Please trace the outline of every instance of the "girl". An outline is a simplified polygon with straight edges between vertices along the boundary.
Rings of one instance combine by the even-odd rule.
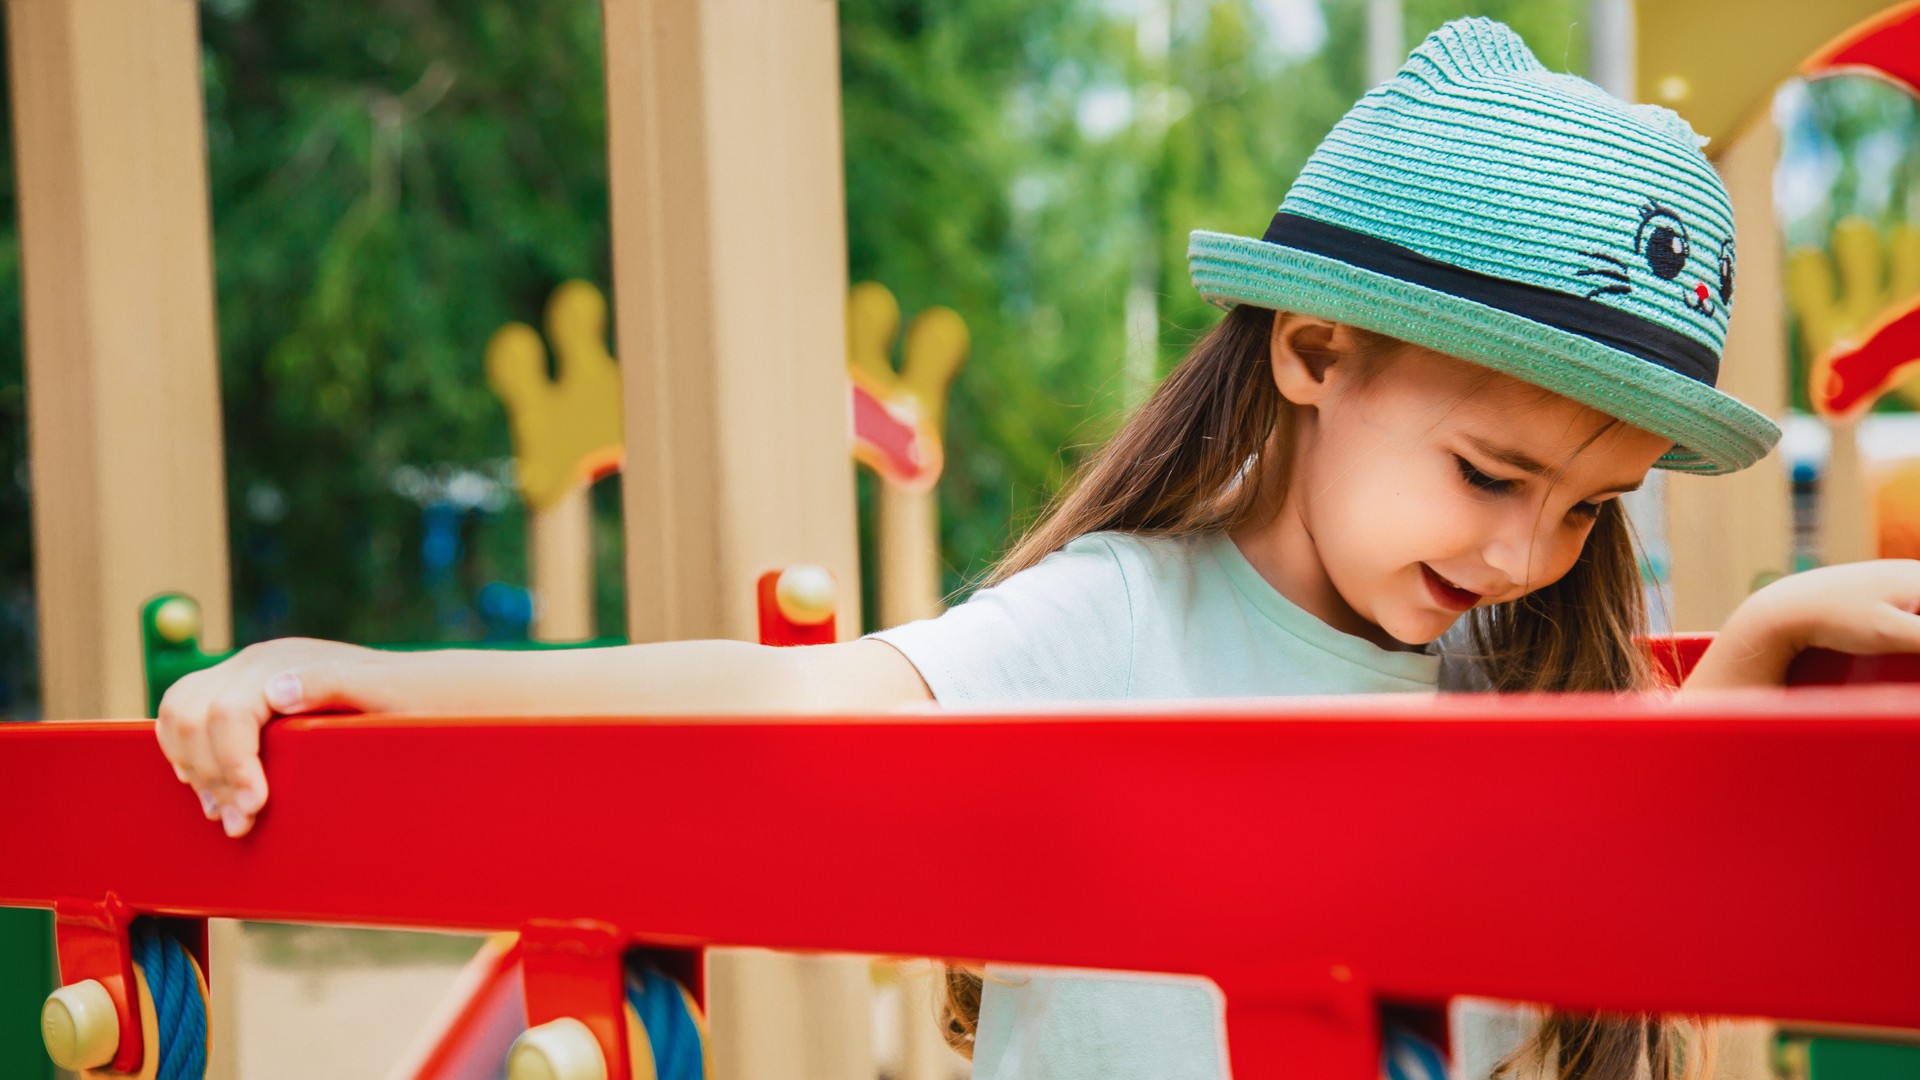
[[[1626,690],[1650,686],[1638,576],[1620,499],[1654,468],[1725,473],[1756,463],[1779,437],[1771,421],[1714,389],[1735,281],[1732,216],[1725,191],[1685,123],[1667,110],[1622,104],[1579,78],[1547,72],[1504,25],[1466,19],[1435,32],[1394,78],[1362,99],[1316,150],[1261,240],[1196,232],[1189,252],[1197,288],[1229,312],[969,601],[940,617],[844,644],[782,650],[731,642],[679,642],[579,652],[391,654],[313,640],[268,642],[174,686],[161,705],[158,736],[165,753],[230,835],[245,833],[269,794],[257,755],[259,728],[274,716],[324,709],[568,713],[776,709],[840,712],[910,704],[1424,691],[1451,684],[1510,690]],[[1212,1078],[1223,1074],[1218,1004],[1203,985],[1173,980],[1034,973],[955,981],[957,1039],[972,1045],[976,1077]],[[1686,688],[1778,684],[1792,655],[1811,644],[1862,652],[1920,651],[1920,564],[1887,562],[1812,572],[1761,590],[1733,615]],[[1540,1050],[1568,1075],[1628,1075],[1636,1061],[1662,1058],[1657,1026],[1560,1020],[1542,1027]],[[1457,644],[1444,658],[1433,644],[1458,625]]]

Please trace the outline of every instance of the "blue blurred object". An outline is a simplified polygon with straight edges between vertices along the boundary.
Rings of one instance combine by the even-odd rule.
[[[528,637],[533,611],[532,597],[527,589],[494,580],[479,590],[478,603],[480,615],[486,626],[486,641],[524,640]]]
[[[421,553],[427,584],[434,584],[445,580],[459,560],[462,548],[460,530],[463,509],[449,502],[438,501],[427,504],[423,509],[424,526]]]

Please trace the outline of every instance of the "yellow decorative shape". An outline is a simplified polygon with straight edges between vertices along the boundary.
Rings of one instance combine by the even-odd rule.
[[[1778,85],[1795,73],[1809,55],[1862,20],[1889,6],[1887,0],[1690,0],[1636,0],[1635,9],[1637,100],[1667,106],[1681,113],[1699,133],[1712,139],[1708,154],[1723,150],[1746,121],[1764,114]]]
[[[852,286],[848,300],[848,365],[858,389],[877,398],[891,415],[918,428],[932,458],[938,460],[948,392],[970,351],[970,336],[963,318],[948,306],[926,308],[907,325],[900,370],[896,372],[891,358],[903,316],[896,298],[885,286],[870,282]],[[870,459],[875,447],[867,447],[856,437],[856,457],[886,477],[894,473],[883,462]]]
[[[1829,238],[1829,252],[1818,248],[1798,248],[1787,257],[1786,276],[1788,300],[1799,326],[1801,340],[1809,360],[1809,384],[1817,401],[1836,350],[1858,344],[1858,337],[1897,305],[1920,296],[1920,227],[1909,223],[1895,227],[1884,240],[1873,222],[1852,216],[1836,224]],[[1894,392],[1920,406],[1920,375],[1911,375],[1894,384]]]
[[[1920,559],[1920,458],[1910,458],[1893,463],[1877,476],[1874,484],[1875,518],[1877,526],[1877,555],[1881,558]]]
[[[547,510],[570,491],[618,469],[623,457],[620,374],[606,343],[608,306],[599,289],[584,281],[567,281],[555,289],[545,311],[547,337],[556,358],[554,379],[547,376],[547,352],[538,333],[524,323],[508,323],[496,331],[487,344],[485,362],[488,382],[507,410],[513,443],[517,486],[529,510]]]

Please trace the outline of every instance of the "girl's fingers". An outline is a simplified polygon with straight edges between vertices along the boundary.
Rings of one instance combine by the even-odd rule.
[[[260,730],[271,714],[257,683],[242,682],[227,691],[208,706],[206,730],[210,756],[214,764],[214,779],[208,786],[222,805],[232,805],[237,794],[251,785],[261,774],[258,758]]]
[[[170,694],[163,703],[156,727],[156,735],[166,756],[179,775],[183,774],[186,782],[200,789],[208,789],[219,782],[219,770],[208,734],[209,722],[208,711],[204,704],[190,700],[177,700]]]

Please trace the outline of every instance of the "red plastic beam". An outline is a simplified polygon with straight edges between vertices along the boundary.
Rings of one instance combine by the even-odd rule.
[[[1463,993],[1568,1005],[1920,1026],[1920,869],[1907,855],[1920,829],[1920,703],[1908,687],[1763,692],[1685,706],[1600,697],[1333,699],[1065,714],[934,715],[920,718],[515,720],[334,717],[277,722],[264,737],[276,797],[249,838],[228,841],[171,775],[145,722],[45,723],[0,727],[0,905],[40,906],[113,894],[146,913],[485,930],[549,920],[594,920],[632,942],[676,946],[739,945],[1199,973],[1225,990],[1237,1075],[1373,1076],[1372,999],[1432,1001]]]

